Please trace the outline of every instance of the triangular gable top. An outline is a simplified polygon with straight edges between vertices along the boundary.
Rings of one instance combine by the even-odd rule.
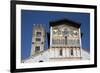
[[[66,19],[60,19],[62,20],[52,21],[50,22],[50,26],[54,26],[59,25],[66,24],[70,26],[72,26],[78,28],[80,27],[80,23]]]

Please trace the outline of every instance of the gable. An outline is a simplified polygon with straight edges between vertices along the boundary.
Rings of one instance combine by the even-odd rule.
[[[78,28],[80,27],[80,23],[66,19],[61,19],[63,20],[52,21],[50,22],[50,26],[52,26],[52,27],[64,24],[67,25]]]

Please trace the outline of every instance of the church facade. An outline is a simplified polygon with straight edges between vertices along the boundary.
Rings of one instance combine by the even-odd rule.
[[[80,24],[66,19],[62,19],[62,20],[53,21],[49,23],[50,27],[50,31],[48,34],[45,29],[41,24],[37,24],[33,25],[32,41],[31,52],[29,58],[26,59],[21,62],[25,63],[34,62],[39,62],[54,61],[62,61],[77,60],[82,60],[83,58],[88,59],[89,59],[89,53],[83,50],[82,47],[81,38],[82,36],[80,28]],[[44,41],[48,40],[48,45],[49,47],[45,49],[45,44],[46,42]],[[83,52],[85,55],[87,56],[83,56]],[[46,37],[47,35],[47,39]]]

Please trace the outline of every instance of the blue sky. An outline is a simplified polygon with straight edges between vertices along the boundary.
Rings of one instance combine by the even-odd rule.
[[[42,24],[44,27],[47,33],[48,32],[50,31],[49,26],[49,22],[52,21],[61,19],[65,18],[73,21],[81,23],[81,28],[80,26],[81,30],[82,34],[83,32],[82,41],[82,48],[85,48],[89,53],[90,49],[90,14],[88,13],[84,13],[68,12],[63,12],[47,11],[43,11],[27,10],[21,10],[21,59],[25,59],[25,58],[29,57],[31,48],[32,38],[32,25],[35,24]],[[49,41],[46,40],[45,48],[48,48],[48,44],[46,43]]]

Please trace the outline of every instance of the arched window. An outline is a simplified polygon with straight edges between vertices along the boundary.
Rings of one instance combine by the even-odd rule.
[[[41,32],[36,32],[36,36],[39,37],[41,36]]]
[[[67,45],[67,36],[65,36],[65,45]]]
[[[62,49],[60,49],[59,54],[61,57],[63,54],[63,53]]]
[[[40,50],[40,46],[36,46],[35,48],[35,52],[39,52]]]

